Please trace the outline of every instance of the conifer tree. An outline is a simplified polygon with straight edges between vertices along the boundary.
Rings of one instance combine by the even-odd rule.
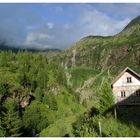
[[[100,105],[100,110],[99,110],[101,114],[104,114],[105,112],[106,111],[112,107],[114,103],[114,101],[112,91],[110,86],[107,80],[104,80],[102,86],[101,85],[101,90]]]
[[[5,136],[5,132],[2,126],[1,119],[0,117],[0,137],[4,137]]]
[[[4,106],[6,110],[5,113],[3,110],[2,115],[2,120],[1,118],[2,122],[1,121],[2,125],[2,129],[3,128],[5,132],[5,136],[11,136],[16,137],[21,135],[20,131],[21,125],[22,127],[21,121],[19,117],[19,115],[17,111],[16,110],[16,104],[17,104],[14,100],[10,99],[6,101],[4,105]]]

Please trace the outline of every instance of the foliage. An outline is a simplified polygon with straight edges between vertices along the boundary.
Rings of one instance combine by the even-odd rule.
[[[77,137],[94,137],[98,136],[98,135],[94,127],[93,126],[93,121],[91,119],[87,118],[84,116],[79,116],[78,120],[73,124],[73,135]]]
[[[114,103],[114,101],[112,91],[110,86],[107,80],[103,81],[103,83],[101,89],[100,105],[100,113],[103,114],[111,108],[112,108],[112,107]]]
[[[48,126],[48,124],[47,113],[45,113],[47,109],[46,106],[45,106],[39,102],[35,101],[33,102],[32,102],[30,106],[28,106],[25,110],[25,112],[23,116],[24,128],[28,133],[28,135],[34,136],[39,133],[42,129]]]
[[[42,130],[40,134],[41,137],[48,137],[46,136],[50,137],[53,137],[72,136],[72,124],[75,120],[76,117],[72,115],[72,116],[65,117],[61,119],[59,119],[52,124],[47,127],[47,128]]]
[[[5,132],[5,134],[3,135],[7,136],[11,136],[16,137],[21,135],[20,128],[21,130],[22,125],[21,121],[19,117],[18,111],[16,111],[16,102],[13,100],[10,99],[6,101],[4,105],[4,106],[6,110],[5,112],[2,112],[2,118],[1,125],[3,129]]]
[[[1,82],[0,85],[0,94],[4,95],[8,93],[9,91],[9,85],[6,83]]]
[[[68,69],[68,71],[71,75],[70,82],[72,83],[72,87],[75,88],[79,86],[80,87],[82,87],[85,80],[86,81],[89,77],[94,76],[96,75],[100,72],[96,69],[91,68],[93,69],[90,68],[78,67],[76,68],[74,68]]]
[[[103,118],[101,122],[102,126],[102,128],[103,132],[102,132],[104,136],[109,137],[124,137],[135,136],[137,135],[139,131],[132,125],[128,125],[124,124],[119,121],[117,121],[113,118],[111,117],[107,119],[105,118]]]
[[[41,88],[36,88],[35,92],[35,96],[36,100],[41,102],[43,98],[43,94],[44,96],[43,91]]]
[[[54,124],[55,126],[55,122],[59,119],[63,120],[65,116],[69,117],[71,115],[75,116],[75,114],[79,112],[79,113],[83,111],[83,107],[78,102],[76,99],[76,95],[70,87],[67,87],[66,79],[64,69],[57,64],[56,63],[48,62],[47,58],[45,55],[38,53],[33,53],[25,51],[14,53],[10,51],[0,52],[0,57],[1,57],[0,61],[3,61],[3,65],[1,62],[0,71],[1,78],[0,83],[0,96],[1,100],[0,109],[1,109],[0,116],[0,136],[38,136],[40,132],[44,129],[48,128],[49,125]],[[68,130],[71,126],[72,122],[68,126]],[[6,62],[4,62],[3,58],[6,58]],[[61,90],[64,89],[64,92]],[[77,111],[75,110],[80,109]]]
[[[1,118],[0,120],[0,137],[4,137],[5,136],[5,132],[3,126],[2,128]]]
[[[47,104],[48,105],[50,109],[55,110],[59,109],[57,107],[57,103],[54,95],[52,94],[47,94],[49,95],[45,95],[43,99],[43,103]]]

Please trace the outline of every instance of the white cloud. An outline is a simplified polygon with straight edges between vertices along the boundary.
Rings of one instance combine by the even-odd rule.
[[[33,32],[29,32],[26,37],[24,45],[27,46],[31,46],[45,48],[50,48],[53,46],[49,43],[48,45],[47,41],[50,39],[53,39],[55,37],[48,34],[46,33],[48,32],[35,31]]]
[[[43,33],[40,33],[32,32],[27,35],[26,42],[30,44],[31,43],[37,40],[47,39],[48,37],[48,35]]]
[[[110,17],[103,13],[99,11],[92,9],[94,10],[89,9],[91,10],[86,9],[88,10],[85,10],[79,20],[79,23],[82,23],[78,25],[78,26],[80,25],[81,31],[85,33],[84,34],[101,35],[112,35],[118,33],[120,31],[129,23],[130,19],[128,18],[125,19],[120,21],[121,20],[115,20],[114,18]]]
[[[100,10],[95,7],[88,5],[77,6],[71,7],[71,10],[76,13],[78,13],[77,18],[73,21],[62,24],[55,23],[55,27],[53,22],[46,22],[46,27],[45,26],[41,28],[38,30],[34,29],[34,32],[29,32],[26,38],[26,44],[32,44],[45,47],[64,48],[68,47],[83,37],[90,35],[99,35],[108,36],[116,34],[122,30],[129,22],[132,18],[127,16],[125,18],[121,19],[117,19],[112,16],[109,15],[104,11],[106,6],[106,11],[110,12],[108,13],[114,12],[113,15],[115,15],[119,13],[120,12],[117,13],[116,9],[113,9],[114,5],[110,3],[108,7],[107,3],[106,5],[101,5],[102,9],[103,10]],[[120,13],[122,13],[124,9],[121,9]],[[49,30],[46,31],[45,27]],[[129,9],[127,5],[127,10]],[[110,11],[109,10],[109,6],[110,7]]]
[[[54,23],[48,22],[47,25],[49,29],[52,29],[54,27]]]
[[[76,20],[66,24],[57,24],[50,33],[56,37],[55,40],[51,40],[54,41],[49,43],[51,43],[53,47],[58,47],[65,48],[70,46],[75,42],[84,37],[90,35],[99,35],[108,36],[116,34],[119,32],[129,23],[130,19],[128,18],[126,18],[122,20],[117,20],[110,16],[109,16],[105,13],[95,9],[95,8],[87,6],[87,8],[85,5],[85,7],[77,9],[80,14],[78,16]]]

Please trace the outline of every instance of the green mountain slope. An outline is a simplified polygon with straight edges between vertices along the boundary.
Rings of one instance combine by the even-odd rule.
[[[81,103],[90,111],[86,111],[93,113],[90,117],[85,117],[77,119],[77,120],[73,126],[73,131],[75,136],[96,136],[98,131],[98,121],[101,121],[103,132],[103,136],[140,136],[140,132],[139,112],[139,107],[131,107],[121,108],[121,107],[117,109],[117,121],[114,117],[113,113],[109,112],[107,114],[105,117],[99,115],[97,118],[95,117],[97,112],[93,109],[96,108],[101,109],[101,100],[103,95],[105,96],[108,92],[107,87],[104,87],[104,83],[108,82],[108,88],[111,91],[110,85],[112,80],[126,67],[130,67],[138,73],[140,73],[140,68],[139,70],[140,64],[140,15],[134,19],[119,33],[113,36],[106,36],[108,37],[100,36],[88,36],[83,38],[74,44],[72,47],[65,50],[55,57],[54,56],[53,60],[58,63],[65,68],[66,75],[68,84],[79,96],[80,103]],[[107,105],[108,100],[104,101]],[[135,115],[135,118],[131,117]]]
[[[93,106],[99,107],[98,106],[100,94],[100,89],[105,79],[108,79],[110,83],[125,67],[130,67],[138,73],[140,73],[140,68],[139,70],[140,62],[140,16],[139,16],[134,19],[119,33],[113,36],[106,36],[108,37],[100,36],[88,36],[83,38],[74,44],[72,47],[65,50],[53,58],[53,60],[65,68],[67,79],[68,84],[78,93],[80,100],[80,102],[85,104],[87,108],[91,108]]]
[[[134,67],[135,70],[139,67],[140,63],[140,16],[133,20],[119,33],[113,36],[104,37],[100,36],[88,36],[83,38],[79,41],[74,44],[71,48],[65,50],[53,59],[56,61],[66,68],[77,67],[86,67],[100,69],[112,68],[116,67],[121,70],[127,66]]]

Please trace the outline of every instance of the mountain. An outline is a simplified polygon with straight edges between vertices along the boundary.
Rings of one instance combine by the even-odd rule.
[[[67,79],[68,85],[79,95],[79,99],[81,103],[86,104],[87,107],[90,108],[94,106],[98,107],[100,94],[101,92],[100,90],[105,80],[108,80],[110,84],[112,80],[123,70],[127,67],[131,68],[138,73],[140,73],[140,68],[139,70],[140,64],[140,16],[139,16],[134,19],[119,33],[113,36],[93,36],[91,35],[83,38],[77,42],[70,48],[66,49],[54,57],[53,56],[53,61],[59,64],[63,67],[65,68]]]
[[[106,69],[112,69],[117,68],[115,69],[121,70],[128,66],[134,68],[137,72],[137,70],[140,65],[140,16],[139,16],[134,19],[119,33],[113,36],[105,36],[107,37],[101,36],[88,36],[83,38],[74,44],[72,47],[65,50],[61,53],[54,57],[54,60],[61,64],[62,66],[66,68],[79,67],[93,68],[101,70]]]
[[[140,15],[138,16],[131,21],[125,28],[124,30],[125,30],[131,27],[138,26],[140,25]]]
[[[52,53],[56,53],[56,54],[60,52],[62,51],[60,49],[52,48],[43,49],[39,49],[39,47],[37,48],[28,48],[16,46],[10,46],[6,44],[6,43],[1,41],[0,44],[0,51],[9,51],[10,50],[14,52],[23,51],[37,52]]]
[[[138,17],[131,22],[119,33],[113,36],[104,37],[102,36],[88,36],[83,38],[72,46],[72,47],[61,52],[57,50],[55,51],[60,53],[52,57],[48,60],[49,55],[45,51],[33,50],[18,49],[1,43],[0,52],[0,132],[0,137],[20,136],[23,137],[86,137],[140,137],[140,106],[125,106],[121,107],[119,106],[115,107],[113,103],[113,99],[110,81],[116,77],[117,73],[128,66],[137,72],[140,73],[139,65],[140,67],[140,18]],[[52,55],[53,51],[49,50],[48,53]],[[99,127],[100,127],[103,133],[99,132]],[[27,51],[38,52],[40,53],[32,53]],[[61,68],[60,63],[65,69]]]

